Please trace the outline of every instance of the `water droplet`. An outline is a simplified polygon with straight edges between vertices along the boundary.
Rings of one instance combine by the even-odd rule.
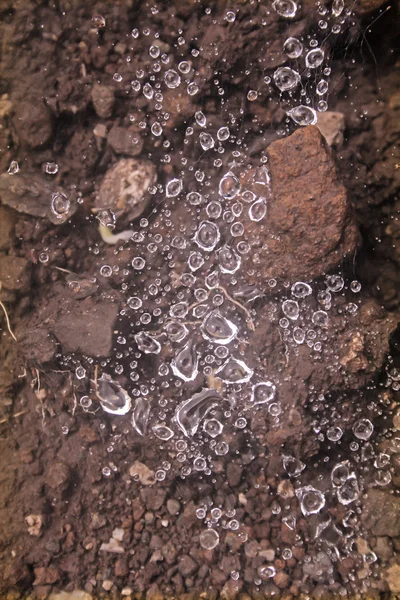
[[[135,401],[132,417],[132,425],[139,435],[144,436],[146,432],[149,418],[150,414],[150,403],[148,399],[143,397],[138,397]]]
[[[174,432],[168,427],[162,424],[157,424],[152,427],[153,434],[154,433],[157,438],[164,441],[168,441],[170,439],[174,436]]]
[[[249,211],[249,217],[252,221],[257,222],[261,221],[265,216],[267,211],[267,207],[266,202],[264,198],[260,198],[260,199],[253,203],[250,207],[248,213]]]
[[[222,402],[222,398],[215,390],[203,389],[201,392],[194,394],[191,398],[180,403],[177,408],[175,414],[175,418],[178,425],[186,437],[191,437],[196,433],[201,422],[211,410],[219,406]]]
[[[233,357],[231,357],[214,373],[227,384],[236,384],[248,382],[251,378],[253,374],[253,370],[248,367],[242,360],[237,359]]]
[[[276,387],[270,380],[265,382],[261,382],[253,386],[250,400],[252,405],[259,405],[264,404],[270,402],[274,399],[276,392]]]
[[[292,0],[275,0],[272,4],[275,11],[281,16],[285,18],[293,18],[297,11],[297,4]]]
[[[201,532],[200,537],[200,544],[203,548],[207,550],[211,550],[215,548],[219,543],[219,534],[213,529],[209,528]]]
[[[355,437],[361,440],[368,440],[371,436],[373,432],[374,428],[373,423],[368,419],[364,418],[359,420],[353,425],[352,429]]]
[[[303,105],[299,105],[292,109],[287,113],[293,120],[297,124],[303,126],[311,125],[317,123],[317,114],[315,110],[307,106]]]
[[[217,253],[217,257],[219,265],[221,272],[226,273],[235,273],[239,269],[241,262],[241,257],[233,250],[227,246],[223,246]]]
[[[220,239],[220,232],[218,226],[213,223],[209,221],[202,221],[199,225],[195,235],[194,240],[201,249],[207,252],[211,252],[216,246]]]
[[[204,151],[210,150],[210,149],[214,148],[215,143],[213,138],[210,134],[205,132],[201,132],[199,136],[200,145]]]
[[[144,352],[146,354],[159,354],[161,349],[161,345],[158,341],[145,331],[142,331],[134,335],[135,340],[140,351]]]
[[[51,210],[57,217],[61,218],[69,212],[70,208],[70,202],[67,196],[61,192],[57,192],[52,195],[51,202]]]
[[[311,486],[306,486],[296,490],[296,494],[300,501],[301,510],[305,516],[318,513],[324,507],[325,503],[325,498],[321,491],[316,489]]]
[[[221,315],[220,311],[217,309],[207,315],[203,322],[201,329],[203,337],[209,341],[224,345],[229,344],[236,336],[238,332],[238,327],[232,322]]]
[[[164,80],[166,84],[169,88],[173,89],[177,88],[180,84],[181,82],[181,78],[179,74],[174,70],[171,69],[165,72]]]
[[[280,91],[286,91],[294,89],[300,83],[301,79],[299,73],[288,67],[280,67],[274,72],[273,77],[274,81],[276,85]]]
[[[190,339],[175,356],[171,363],[171,367],[173,374],[186,382],[194,380],[198,373],[198,355],[195,349],[195,345]]]
[[[311,50],[306,54],[305,59],[306,66],[309,68],[315,69],[321,65],[324,59],[324,53],[322,49],[320,48],[316,48]]]
[[[235,197],[239,193],[240,189],[240,184],[239,179],[231,172],[229,172],[223,176],[220,182],[219,187],[219,192],[221,196],[225,199],[231,199]]]
[[[98,388],[95,395],[100,399],[100,403],[105,412],[116,415],[125,415],[131,408],[131,399],[127,392],[116,382],[112,380],[110,376],[104,373],[98,381]]]
[[[179,179],[173,179],[167,183],[166,188],[166,196],[169,197],[174,197],[178,196],[182,189],[182,181]]]
[[[297,58],[302,55],[303,50],[303,46],[301,42],[296,38],[292,37],[289,37],[285,42],[283,46],[283,49],[286,54],[289,58]]]

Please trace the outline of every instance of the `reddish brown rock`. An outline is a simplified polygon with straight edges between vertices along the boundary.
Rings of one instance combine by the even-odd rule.
[[[241,175],[242,193],[249,190],[259,197],[266,197],[267,215],[259,221],[253,221],[248,217],[242,218],[245,228],[245,238],[252,250],[245,257],[243,268],[248,271],[247,282],[265,284],[271,279],[292,279],[309,281],[333,269],[356,250],[358,239],[358,232],[344,186],[338,179],[335,165],[329,150],[317,127],[300,128],[290,136],[272,143],[268,150],[271,181],[269,186],[265,181],[265,174],[258,169],[252,169]]]
[[[37,148],[44,145],[50,140],[53,130],[51,113],[47,107],[41,99],[33,98],[32,99],[18,103],[14,119],[14,123],[18,136],[19,140],[22,144],[31,148]]]
[[[1,287],[6,290],[15,291],[27,291],[28,287],[29,287],[30,275],[29,263],[23,258],[12,256],[0,256],[0,277]]]

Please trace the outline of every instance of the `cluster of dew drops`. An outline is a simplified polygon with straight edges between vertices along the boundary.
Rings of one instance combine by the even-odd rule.
[[[169,475],[186,478],[192,473],[212,476],[213,461],[228,454],[232,435],[247,432],[250,440],[249,419],[258,409],[267,413],[272,428],[280,425],[279,384],[252,367],[258,360],[248,360],[249,353],[257,354],[257,349],[247,345],[247,338],[254,326],[252,303],[264,294],[257,286],[245,284],[240,276],[243,258],[252,251],[244,238],[243,216],[260,224],[268,219],[268,202],[271,192],[267,160],[261,157],[257,183],[263,185],[266,193],[257,197],[251,190],[243,189],[234,167],[246,161],[239,149],[232,150],[232,121],[221,126],[215,134],[208,132],[208,116],[198,109],[185,133],[185,138],[197,135],[203,156],[210,156],[210,170],[224,164],[218,154],[232,153],[231,169],[219,175],[217,189],[212,190],[204,169],[195,171],[196,189],[187,189],[184,170],[164,185],[156,185],[149,189],[159,205],[163,198],[184,204],[197,221],[195,230],[175,229],[169,208],[158,209],[154,223],[144,217],[129,242],[137,251],[131,263],[123,268],[130,280],[120,287],[127,301],[121,311],[114,357],[100,362],[100,375],[95,381],[96,404],[89,390],[79,396],[79,405],[87,413],[97,413],[99,408],[116,417],[129,415],[130,427],[126,434],[153,441],[169,455],[155,472],[155,480],[162,481]],[[357,502],[362,486],[356,474],[356,459],[339,461],[331,467],[331,487],[324,494],[317,486],[300,483],[307,466],[294,456],[282,455],[282,463],[288,479],[295,484],[295,494],[303,516],[322,515],[316,536],[326,541],[333,560],[339,557],[338,540],[345,540],[341,553],[352,553],[359,509]],[[328,79],[330,72],[323,49],[314,34],[306,42],[289,36],[282,45],[289,64],[279,67],[263,83],[277,88],[289,119],[302,126],[316,123],[318,111],[327,111]],[[336,296],[348,291],[354,295],[362,288],[357,280],[347,284],[340,274],[326,277],[324,286],[314,290],[307,282],[286,283],[287,292],[277,302],[277,326],[285,344],[295,346],[306,345],[316,357],[329,342],[327,331]],[[190,60],[183,60],[174,68],[157,35],[148,52],[153,61],[151,74],[140,69],[131,83],[132,91],[154,101],[159,117],[149,126],[154,139],[164,136],[163,149],[170,150],[164,127],[169,114],[163,112],[163,88],[182,91],[194,97],[200,93],[193,62],[202,51],[193,49]],[[361,444],[361,457],[374,457],[377,473],[374,484],[382,486],[390,483],[389,456],[376,453],[370,442],[375,427],[369,419],[360,418],[353,425],[350,448],[355,458]],[[241,529],[233,508],[225,509],[205,504],[197,508],[197,517],[207,525],[200,535],[200,544],[207,549],[215,548],[220,540],[219,527],[236,531]],[[318,30],[321,38],[329,33],[338,34],[351,13],[341,0],[333,0],[331,10],[319,5]],[[295,529],[297,515],[292,505],[274,500],[272,510],[290,530]],[[93,359],[87,358],[78,362],[72,358],[79,390],[91,386],[88,370],[92,370]],[[315,427],[316,434],[332,443],[340,443],[344,431],[328,422]],[[291,21],[299,9],[293,0],[275,0],[271,7],[283,19]],[[347,509],[339,527],[326,511],[329,495]],[[52,212],[63,216],[68,209],[68,199],[54,194],[51,203]],[[262,565],[258,571],[257,583],[275,576],[274,565]],[[395,368],[388,371],[388,386],[399,387],[400,375]],[[170,276],[167,283],[162,267],[152,267],[152,258],[161,255]],[[134,29],[131,36],[143,44],[151,31]],[[350,317],[358,311],[357,299],[353,299],[344,307]],[[245,94],[249,103],[261,97],[262,90],[250,90]],[[143,376],[141,363],[150,361],[156,372]],[[107,478],[119,468],[111,461],[102,471]],[[114,269],[104,264],[99,271],[102,277],[111,277]],[[234,9],[225,12],[225,20],[232,24],[238,16]],[[375,563],[376,556],[371,550],[363,557],[365,564]],[[280,549],[283,560],[292,558],[291,548]],[[182,166],[193,170],[188,157],[182,156]],[[192,392],[194,381],[201,375],[203,384]],[[105,27],[104,19],[96,17],[97,27]],[[57,165],[50,164],[47,172],[57,172]],[[220,234],[229,228],[229,242]],[[175,273],[175,267],[183,263],[183,272]],[[118,376],[123,376],[127,384],[119,385]],[[218,91],[223,103],[224,90],[221,86]],[[170,155],[166,153],[162,162],[170,162]],[[272,288],[278,283],[272,279],[267,284]],[[119,82],[123,77],[116,72],[114,79]],[[18,165],[12,164],[10,170],[16,173]],[[107,451],[112,452],[114,445],[111,441]],[[186,43],[180,36],[178,46]],[[138,123],[145,130],[147,123]]]

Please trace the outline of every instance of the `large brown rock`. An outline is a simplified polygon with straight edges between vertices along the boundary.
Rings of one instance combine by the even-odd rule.
[[[268,151],[271,180],[270,187],[260,182],[260,170],[252,169],[241,176],[242,193],[248,189],[259,197],[267,197],[267,215],[259,221],[251,221],[244,210],[242,221],[245,226],[245,238],[252,248],[244,261],[244,267],[248,272],[247,281],[251,283],[266,283],[269,279],[311,280],[331,270],[341,263],[345,257],[353,254],[357,246],[358,232],[344,186],[338,179],[335,165],[329,150],[317,127],[306,127],[298,130],[290,136],[272,143]]]
[[[362,515],[362,519],[364,526],[372,535],[381,536],[386,535],[390,537],[395,537],[400,536],[400,498],[389,493],[376,489],[370,489],[364,498]]]
[[[1,287],[10,291],[19,291],[23,292],[28,290],[30,278],[30,264],[23,258],[12,256],[0,256],[0,277]]]
[[[80,301],[69,300],[61,304],[59,314],[51,320],[50,325],[52,331],[59,342],[64,352],[75,352],[97,357],[107,356],[111,352],[113,331],[118,312],[118,305],[110,302],[102,302],[96,303],[90,298]]]

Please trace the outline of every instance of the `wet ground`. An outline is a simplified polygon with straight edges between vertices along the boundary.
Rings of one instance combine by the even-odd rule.
[[[400,64],[398,57],[398,10],[396,5],[361,1],[354,5],[306,2],[298,7],[292,0],[220,2],[84,2],[2,2],[1,7],[0,174],[0,302],[2,335],[0,377],[0,590],[5,598],[55,599],[126,598],[265,598],[394,597],[400,593],[400,414],[397,407],[400,386],[399,311]]]

